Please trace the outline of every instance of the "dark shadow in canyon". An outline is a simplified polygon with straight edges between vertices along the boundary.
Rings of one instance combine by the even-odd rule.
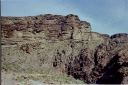
[[[111,60],[103,70],[104,71],[105,71],[103,75],[100,79],[98,79],[96,83],[99,84],[120,84],[122,82],[123,78],[123,74],[122,74],[117,71],[121,68],[121,64],[120,66],[117,62],[119,58],[119,56],[115,55],[117,56],[112,57],[114,58],[112,59]]]

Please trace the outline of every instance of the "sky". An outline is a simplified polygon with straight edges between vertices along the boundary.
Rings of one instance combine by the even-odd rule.
[[[73,14],[78,15],[81,20],[90,22],[91,23],[92,31],[102,33],[111,35],[117,33],[128,33],[128,0],[1,0],[1,15],[4,16],[33,16],[43,14],[53,14],[62,15]]]

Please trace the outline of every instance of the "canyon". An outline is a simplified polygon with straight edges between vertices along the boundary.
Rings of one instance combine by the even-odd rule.
[[[31,16],[21,17],[1,17],[1,29],[2,35],[1,39],[2,57],[2,71],[4,72],[27,73],[32,73],[37,72],[39,73],[45,71],[55,72],[65,74],[69,76],[71,76],[75,79],[78,79],[84,81],[85,83],[94,84],[94,83],[101,84],[127,84],[128,82],[128,34],[126,33],[120,33],[114,34],[110,36],[107,34],[103,34],[95,32],[92,31],[91,25],[89,22],[85,21],[81,21],[77,15],[70,14],[65,16],[59,15],[46,14],[44,15]]]

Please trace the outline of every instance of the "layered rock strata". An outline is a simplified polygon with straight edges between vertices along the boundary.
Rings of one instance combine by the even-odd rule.
[[[66,16],[47,14],[45,15],[32,16],[24,17],[1,17],[2,37],[2,68],[6,71],[10,71],[10,70],[18,72],[35,71],[42,71],[46,69],[50,69],[58,71],[63,73],[63,72],[73,76],[74,78],[83,80],[87,83],[128,83],[127,81],[128,77],[128,70],[127,72],[128,64],[128,35],[127,33],[123,33],[117,34],[110,36],[106,34],[102,34],[94,32],[91,31],[91,27],[90,23],[85,21],[81,21],[77,15],[70,14]]]

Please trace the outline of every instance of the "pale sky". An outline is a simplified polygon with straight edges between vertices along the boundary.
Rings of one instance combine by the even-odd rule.
[[[92,27],[92,31],[98,32],[100,33],[111,34],[109,35],[116,33],[128,33],[128,0],[1,0],[1,15],[4,16],[32,16],[42,14],[53,14],[62,15],[73,14],[78,15],[80,19],[86,21],[90,22]]]

